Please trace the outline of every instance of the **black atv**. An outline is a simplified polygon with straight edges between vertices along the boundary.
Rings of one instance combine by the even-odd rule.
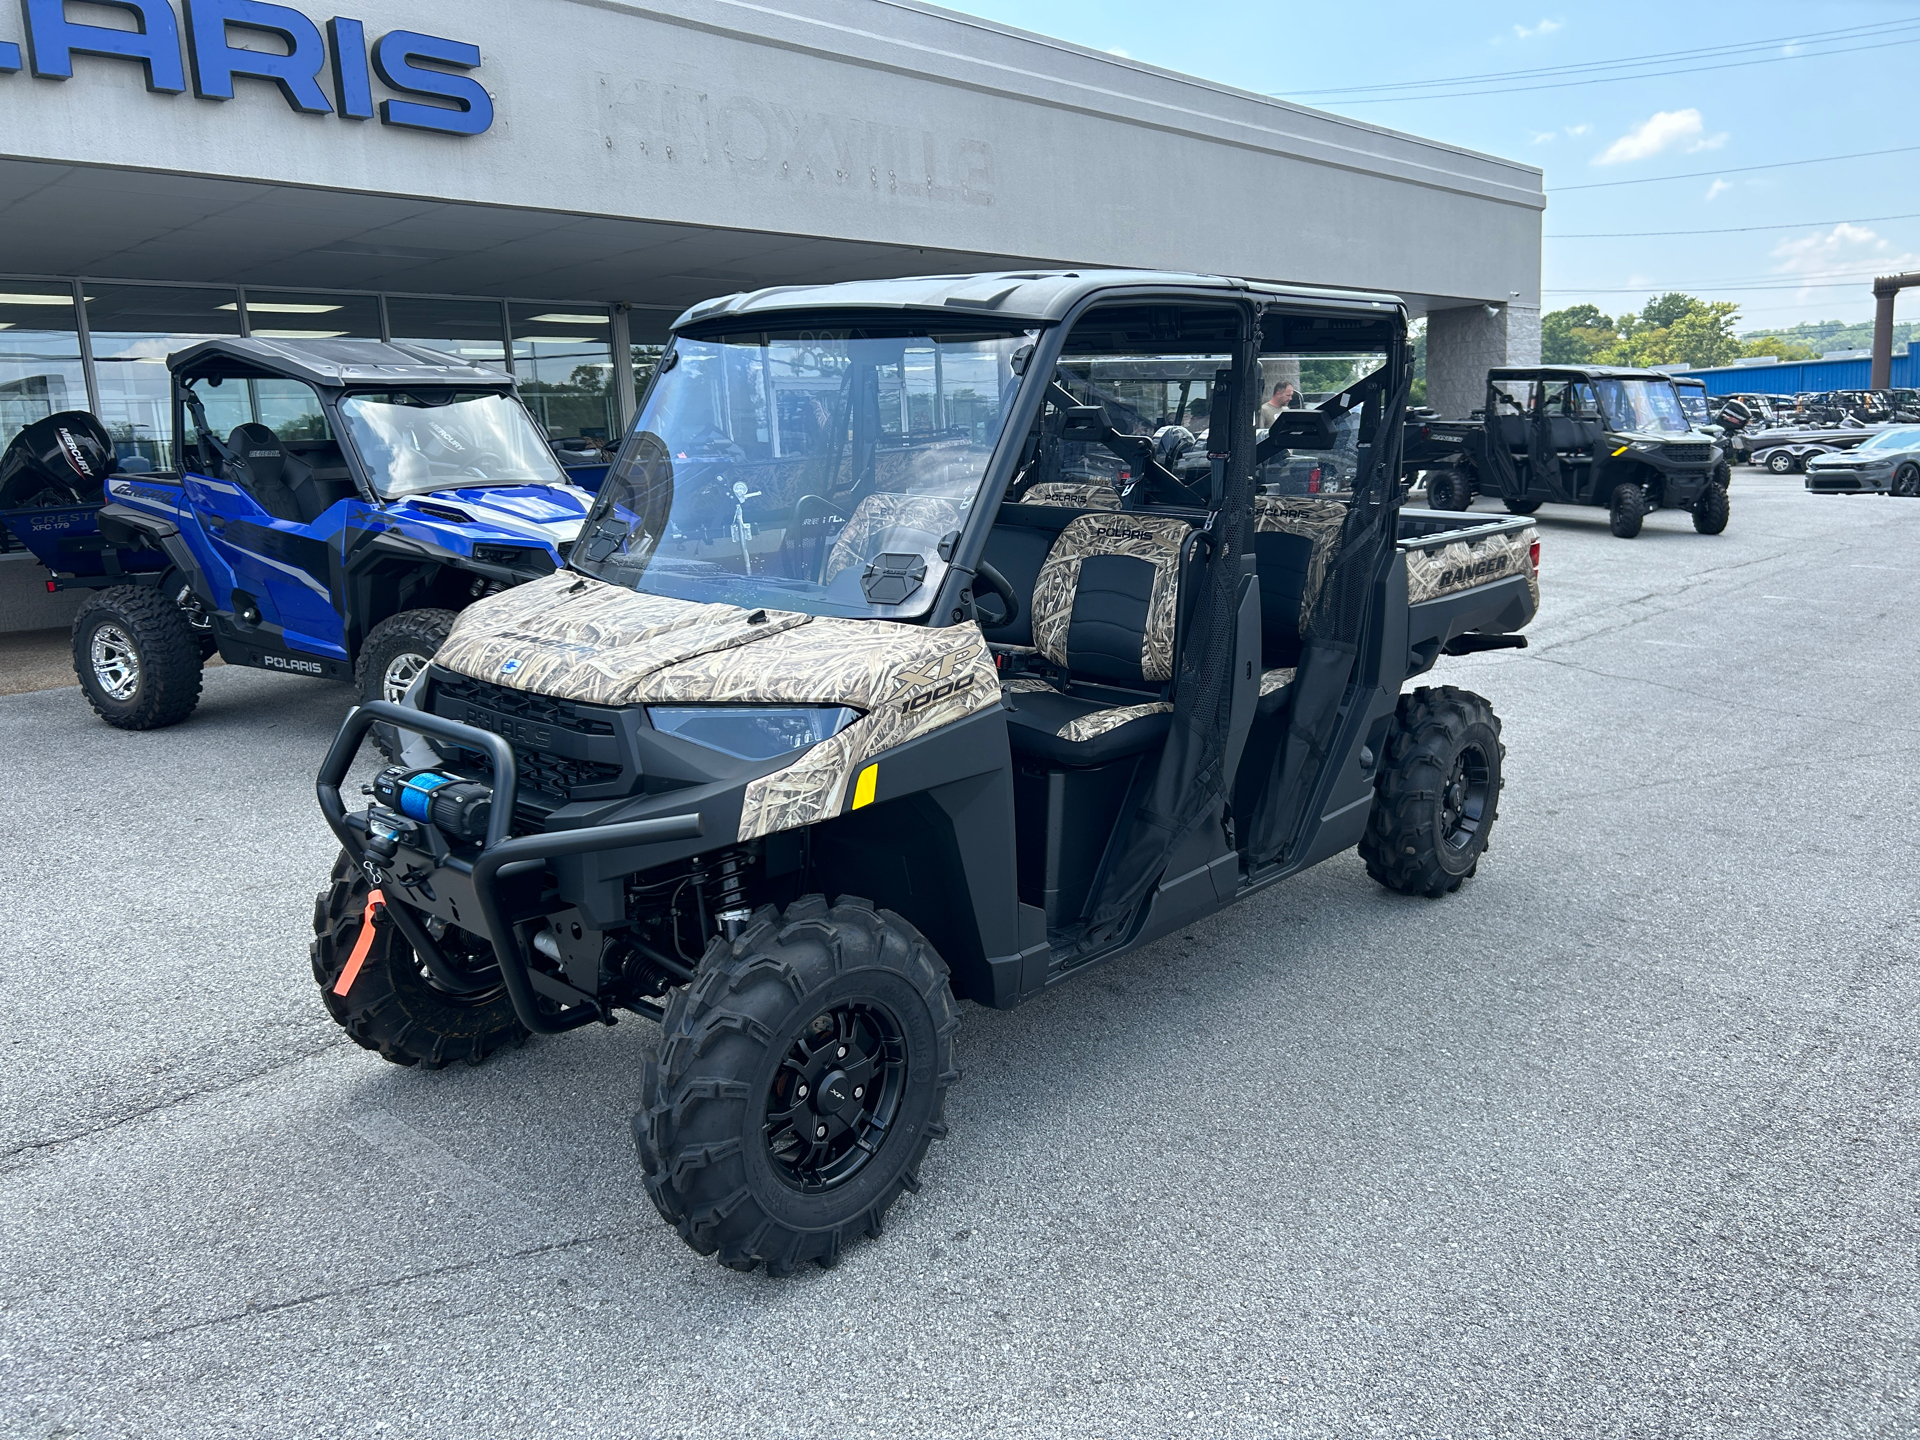
[[[1671,377],[1660,372],[1606,367],[1545,366],[1491,370],[1482,417],[1466,421],[1410,420],[1402,464],[1409,485],[1424,473],[1429,506],[1444,511],[1467,510],[1477,492],[1497,495],[1513,514],[1531,515],[1545,502],[1609,508],[1612,534],[1623,539],[1639,535],[1645,515],[1660,508],[1688,510],[1700,534],[1721,534],[1730,519],[1730,464],[1713,437],[1693,429]]]
[[[1538,605],[1538,544],[1526,520],[1399,512],[1399,420],[1412,372],[1404,307],[1393,299],[1283,290],[1209,278],[1116,272],[919,279],[729,296],[685,315],[565,570],[469,606],[408,701],[353,711],[323,767],[318,795],[344,851],[318,904],[311,966],[331,1014],[362,1045],[401,1065],[478,1062],[503,1043],[637,1014],[662,1027],[632,1125],[649,1195],[689,1245],[738,1269],[832,1262],[918,1179],[954,1081],[960,998],[1004,1009],[1356,846],[1377,882],[1402,894],[1442,898],[1476,873],[1498,810],[1505,748],[1489,702],[1450,685],[1402,689],[1444,655],[1519,646]],[[1348,379],[1317,406],[1255,425],[1273,373]],[[369,729],[383,722],[407,740],[352,809],[341,791]],[[1356,481],[1341,497],[1284,494],[1295,457],[1311,452]],[[1196,389],[1210,401],[1204,466],[1165,434],[1190,416]]]

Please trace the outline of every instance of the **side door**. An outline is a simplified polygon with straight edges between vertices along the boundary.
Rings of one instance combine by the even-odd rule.
[[[228,573],[208,580],[227,584],[227,593],[213,596],[217,608],[238,618],[241,630],[266,645],[345,662],[344,632],[334,593],[338,568],[338,538],[323,534],[294,504],[286,478],[286,442],[310,438],[308,432],[326,423],[317,395],[301,382],[280,379],[228,380],[216,389],[195,381],[211,428],[218,430],[229,418],[237,421],[223,439],[237,459],[186,472],[188,499],[212,552]],[[187,414],[181,430],[193,453],[212,454],[211,448],[198,445],[197,423]],[[231,392],[212,405],[205,401],[220,390]],[[259,615],[256,625],[244,622],[249,612]]]
[[[1562,471],[1567,489],[1565,499],[1571,503],[1588,503],[1593,494],[1606,432],[1604,420],[1593,385],[1585,380],[1568,384],[1564,403],[1568,418],[1569,444],[1562,457]]]

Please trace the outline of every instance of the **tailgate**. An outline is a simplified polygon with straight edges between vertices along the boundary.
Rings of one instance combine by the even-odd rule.
[[[1406,570],[1410,657],[1415,671],[1431,664],[1441,649],[1466,634],[1515,634],[1531,622],[1538,610],[1540,597],[1536,561],[1537,529],[1527,517],[1494,517],[1452,512],[1402,512],[1398,545]]]

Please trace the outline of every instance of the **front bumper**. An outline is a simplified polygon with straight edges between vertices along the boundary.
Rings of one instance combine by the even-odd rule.
[[[417,911],[488,938],[519,1021],[534,1033],[558,1033],[608,1016],[598,999],[530,965],[518,931],[507,919],[501,892],[516,879],[546,870],[551,862],[595,852],[620,851],[624,868],[644,868],[651,848],[700,839],[706,820],[697,810],[513,838],[509,836],[519,786],[513,747],[502,736],[415,709],[373,701],[350,712],[324,762],[316,786],[323,813],[340,844],[387,898],[386,911],[422,961],[441,983],[456,991],[473,988],[442,956]],[[431,851],[402,844],[390,858],[371,852],[366,817],[348,812],[339,789],[374,724],[382,722],[489,754],[493,767],[493,798],[486,837],[477,845],[457,849],[436,841]]]
[[[1889,489],[1892,472],[1839,467],[1827,468],[1815,467],[1806,471],[1805,488],[1812,493],[1884,493]]]
[[[1713,466],[1663,470],[1662,505],[1668,508],[1686,508],[1692,506],[1700,497],[1708,484],[1713,483]]]

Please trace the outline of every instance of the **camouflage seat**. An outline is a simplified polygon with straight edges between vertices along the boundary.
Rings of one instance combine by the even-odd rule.
[[[1268,673],[1297,665],[1307,629],[1340,546],[1348,506],[1341,500],[1312,497],[1262,495],[1254,498],[1255,550],[1261,596],[1262,622],[1262,665]]]
[[[1060,533],[1040,570],[1031,602],[1033,638],[1037,653],[1059,672],[1056,679],[1023,674],[1007,682],[1010,740],[1017,751],[1061,766],[1095,765],[1157,747],[1168,733],[1173,708],[1166,689],[1173,676],[1182,571],[1189,562],[1190,524],[1175,517],[1129,513],[1080,515]]]
[[[1114,511],[1120,508],[1120,495],[1110,484],[1095,482],[1052,481],[1033,484],[1020,497],[1018,504],[1089,510]]]

